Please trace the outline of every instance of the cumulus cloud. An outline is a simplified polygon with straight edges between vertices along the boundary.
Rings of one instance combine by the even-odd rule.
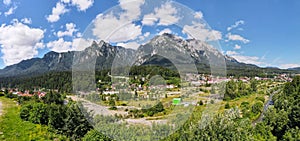
[[[90,39],[79,38],[75,38],[71,41],[67,41],[62,38],[57,39],[59,40],[52,41],[47,43],[46,46],[52,51],[59,52],[76,51],[80,51],[84,50],[84,49],[92,44],[92,40]]]
[[[6,16],[8,16],[14,13],[17,8],[17,6],[14,6],[12,7],[7,11],[3,14]]]
[[[59,31],[56,33],[58,37],[68,36],[72,37],[74,33],[78,31],[78,29],[76,29],[76,24],[72,23],[68,23],[64,26],[66,27],[66,31]]]
[[[172,25],[177,23],[180,19],[177,14],[177,12],[178,12],[176,8],[172,6],[170,2],[168,2],[164,4],[159,8],[155,8],[154,11],[154,13],[151,13],[144,16],[142,22],[143,25],[149,25],[149,26],[153,25],[157,22],[158,25],[167,26]]]
[[[32,28],[22,23],[16,22],[15,24],[9,25],[2,24],[0,28],[0,37],[1,51],[3,54],[2,58],[6,66],[10,65],[15,64],[23,60],[32,58],[33,57],[38,54],[38,53],[37,49],[43,47],[43,43],[41,43],[41,39],[42,40],[44,36],[44,32],[42,29],[36,28]]]
[[[234,47],[235,50],[237,50],[241,49],[241,46],[236,44]]]
[[[231,31],[231,30],[236,28],[241,25],[245,24],[246,23],[242,20],[238,20],[240,21],[236,21],[235,24],[232,25],[227,28],[227,31]],[[240,27],[240,29],[241,29],[241,28]]]
[[[142,6],[145,2],[145,0],[119,0],[120,7],[125,11],[121,16],[123,16],[120,18],[130,19],[128,20],[133,20],[137,19],[140,16],[141,12],[141,8],[140,10],[141,4]]]
[[[57,52],[64,52],[71,51],[72,49],[72,42],[68,41],[66,41],[62,38],[57,39],[59,40],[52,41],[48,43],[47,42],[47,47],[51,50]]]
[[[54,8],[52,8],[52,14],[47,16],[47,20],[50,22],[57,22],[60,18],[61,15],[69,11],[70,10],[66,9],[65,5],[63,4],[64,3],[58,2]]]
[[[203,13],[200,11],[199,11],[195,13],[194,18],[198,19],[202,19],[203,17]]]
[[[128,42],[126,41],[137,39],[141,34],[142,36],[142,28],[140,25],[136,25],[134,22],[140,15],[141,14],[141,10],[140,8],[143,3],[144,5],[144,0],[132,0],[128,2],[124,1],[125,0],[120,0],[119,2],[121,7],[124,11],[117,16],[112,13],[104,15],[101,14],[97,16],[96,20],[94,22],[94,28],[92,29],[93,35],[95,35],[98,39],[103,40],[108,42],[112,42],[116,43],[121,42]]]
[[[76,51],[81,51],[85,49],[90,46],[91,46],[91,45],[93,41],[92,39],[77,38],[76,38],[74,39],[73,40],[72,45],[72,49]]]
[[[246,39],[243,37],[239,35],[229,33],[225,36],[229,39],[225,40],[228,42],[229,41],[240,41],[244,43],[248,43],[251,41],[247,39]]]
[[[111,14],[103,16],[97,18],[94,25],[95,27],[93,30],[93,34],[100,39],[105,41],[114,42],[126,42],[126,41],[135,39],[140,35],[142,34],[142,30],[140,25],[135,25],[134,23],[130,23],[126,20],[119,19]],[[125,24],[125,23],[127,23],[129,24]]]
[[[201,23],[192,22],[192,25],[185,25],[182,32],[188,35],[190,39],[191,38],[195,38],[199,40],[206,41],[214,41],[222,39],[222,33],[220,31],[209,29],[203,24]]]
[[[94,1],[95,0],[61,0],[61,2],[75,6],[76,6],[79,11],[85,11],[93,5]]]
[[[8,5],[10,5],[11,4],[11,0],[3,0],[3,4]]]
[[[21,19],[21,22],[27,24],[31,24],[32,22],[33,21],[29,18],[25,18]]]

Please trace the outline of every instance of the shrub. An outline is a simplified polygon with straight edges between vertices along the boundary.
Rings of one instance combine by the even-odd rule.
[[[252,105],[252,112],[255,114],[261,113],[263,108],[263,103],[262,102],[258,102]]]
[[[256,97],[256,100],[258,100],[264,103],[265,102],[265,98],[263,97]]]
[[[92,130],[88,132],[82,139],[84,141],[110,141],[112,140],[101,133],[95,130]]]
[[[197,103],[200,105],[204,105],[203,101],[201,100]]]
[[[117,110],[117,107],[113,106],[114,107],[110,107],[109,110]]]
[[[226,103],[225,105],[225,109],[230,109],[230,107],[229,103]]]

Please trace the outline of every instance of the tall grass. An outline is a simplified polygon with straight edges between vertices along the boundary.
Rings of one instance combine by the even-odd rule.
[[[48,140],[50,141],[55,140],[69,140],[64,136],[55,134],[49,131],[47,126],[39,125],[40,124],[35,124],[25,121],[22,120],[19,115],[20,111],[20,106],[19,106],[12,100],[7,98],[1,97],[0,96],[0,100],[2,103],[2,116],[0,116],[0,140],[7,141],[28,141],[32,140],[36,141],[43,140],[43,141]]]

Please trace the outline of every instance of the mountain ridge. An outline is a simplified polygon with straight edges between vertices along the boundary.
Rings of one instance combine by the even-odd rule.
[[[165,33],[165,34],[156,36],[147,43],[139,47],[137,51],[119,46],[114,46],[101,40],[98,44],[95,40],[91,45],[82,51],[71,51],[60,53],[55,52],[51,51],[47,53],[41,58],[35,58],[24,60],[19,63],[12,65],[0,70],[0,77],[23,76],[37,75],[45,73],[52,71],[71,71],[74,60],[74,56],[76,56],[75,59],[79,58],[84,62],[84,58],[88,58],[96,55],[96,70],[110,69],[115,57],[121,55],[129,57],[134,56],[136,57],[137,61],[135,65],[151,64],[151,60],[149,63],[149,59],[151,59],[159,65],[159,60],[157,63],[157,59],[167,59],[165,58],[151,58],[151,56],[156,55],[154,51],[161,51],[157,49],[165,48],[165,50],[171,49],[178,51],[187,50],[194,62],[202,67],[209,66],[208,60],[210,55],[208,54],[213,54],[214,56],[223,57],[225,61],[227,68],[238,68],[242,67],[253,68],[260,68],[255,65],[242,63],[238,61],[234,58],[223,54],[219,51],[208,44],[204,42],[198,40],[192,39],[185,40],[181,38],[174,35]],[[148,56],[142,56],[144,52],[148,52]]]

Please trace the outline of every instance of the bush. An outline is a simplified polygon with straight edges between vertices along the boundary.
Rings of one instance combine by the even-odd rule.
[[[95,130],[92,130],[88,132],[82,139],[84,141],[110,141],[112,140],[101,133]]]
[[[203,101],[201,100],[197,103],[200,105],[204,105]]]
[[[33,122],[31,123],[42,124],[47,125],[48,123],[48,114],[47,105],[42,103],[34,103],[32,106],[32,108],[30,112],[29,121]]]
[[[262,102],[258,102],[252,105],[252,113],[257,114],[261,113],[263,108],[263,103]]]
[[[241,105],[241,107],[245,107],[249,106],[250,103],[248,102],[242,102]]]
[[[230,107],[229,103],[226,103],[225,105],[225,109],[230,109]]]
[[[117,107],[113,106],[114,107],[110,107],[109,110],[117,110]]]
[[[256,100],[258,100],[264,103],[265,102],[265,98],[263,97],[256,97]]]
[[[28,121],[30,116],[30,112],[32,108],[32,106],[28,104],[29,105],[25,105],[21,107],[20,114],[21,119],[25,121]]]

